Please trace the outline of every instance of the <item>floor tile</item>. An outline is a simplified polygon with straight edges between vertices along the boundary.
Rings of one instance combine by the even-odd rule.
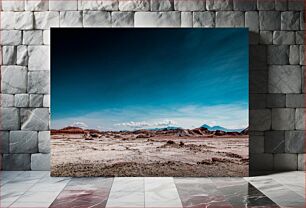
[[[145,188],[145,192],[154,192],[162,190],[169,190],[175,189],[174,179],[171,177],[145,177],[144,180]]]
[[[109,198],[107,202],[106,208],[143,208],[144,206],[145,201],[144,198],[144,192],[111,192],[109,196]]]
[[[113,178],[106,178],[96,177],[94,178],[72,178],[67,184],[64,189],[55,200],[50,207],[53,208],[69,208],[73,207],[80,208],[85,208],[89,207],[94,208],[101,208],[105,207],[109,194],[113,182]]]
[[[68,183],[71,179],[69,178],[60,178],[62,177],[56,178],[47,177],[41,179],[31,187],[28,191],[32,192],[35,191],[54,191],[54,192],[58,191],[62,191],[64,188]]]
[[[21,202],[16,202],[12,204],[9,208],[48,208],[50,204],[50,202],[25,202],[19,201]]]
[[[171,189],[173,190],[167,189],[169,190],[163,190],[151,192],[145,192],[145,207],[148,208],[166,207],[169,208],[179,208],[183,207],[177,191],[176,189]]]
[[[269,175],[269,177],[270,177],[278,183],[282,184],[283,185],[287,188],[293,191],[298,194],[304,198],[305,198],[305,173],[300,171],[295,171],[291,172],[280,173]]]
[[[1,186],[8,182],[9,182],[13,180],[19,175],[23,173],[25,171],[3,171],[1,172],[0,170],[0,180],[1,178],[0,182]]]
[[[114,180],[111,190],[111,192],[144,192],[144,178],[142,177],[115,177]]]
[[[74,207],[79,208],[89,208],[87,207],[96,208],[101,208],[105,207],[107,199],[108,199],[108,192],[102,193],[96,193],[92,190],[66,190],[60,193],[60,194],[50,207],[51,208],[70,208]]]
[[[213,183],[210,178],[175,178],[175,183],[181,200],[184,207],[190,207],[194,208],[199,207],[210,207],[216,208],[220,207],[225,208],[231,208],[232,206],[225,198],[225,197],[216,187]]]
[[[39,172],[15,171],[5,171],[1,173],[1,207],[21,207],[42,208],[46,207],[57,208],[86,208],[90,207],[95,208],[133,208],[140,208],[144,207],[153,208],[178,208],[182,207],[195,208],[217,208],[256,207],[265,208],[284,207],[301,208],[305,206],[305,172],[295,172],[281,173],[264,176],[240,178],[231,177],[225,178],[197,178],[147,177],[136,177],[132,178],[128,177],[104,178],[100,177],[88,178],[50,177],[49,172],[43,171]]]
[[[252,177],[247,179],[251,184],[277,204],[283,207],[304,207],[305,205],[305,201],[304,197],[301,196],[295,192],[289,189],[285,186],[275,181],[275,180],[268,176],[263,176],[265,177]]]
[[[183,207],[173,179],[172,177],[146,177],[145,180],[145,207],[155,208],[158,207],[173,207],[178,208]]]

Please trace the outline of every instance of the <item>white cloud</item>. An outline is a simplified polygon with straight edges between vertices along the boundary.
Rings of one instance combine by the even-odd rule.
[[[71,126],[76,127],[82,128],[83,129],[88,128],[88,125],[86,123],[77,121],[78,122],[73,122],[75,123],[71,124]]]
[[[166,126],[177,125],[177,123],[173,120],[162,120],[164,121],[160,121],[153,124],[155,126]]]
[[[129,121],[131,122],[127,122],[114,124],[116,126],[130,127],[135,128],[140,128],[148,126],[150,126],[150,124],[149,123],[144,121],[139,122]]]
[[[114,126],[121,127],[139,128],[148,127],[154,127],[169,126],[178,124],[173,120],[167,119],[164,120],[152,122],[144,121],[137,122],[131,121],[130,122],[118,123],[114,124]]]
[[[51,122],[52,128],[57,129],[69,126],[76,121],[80,121],[90,128],[97,128],[103,130],[110,130],[115,131],[131,129],[147,128],[164,127],[161,125],[170,126],[175,126],[185,128],[195,128],[205,124],[212,125],[210,126],[219,125],[228,128],[234,129],[239,128],[243,128],[248,126],[248,107],[247,103],[236,104],[205,106],[192,105],[182,106],[178,106],[174,108],[159,108],[151,107],[116,109],[109,109],[88,114],[73,117],[69,117],[58,119],[53,119]]]

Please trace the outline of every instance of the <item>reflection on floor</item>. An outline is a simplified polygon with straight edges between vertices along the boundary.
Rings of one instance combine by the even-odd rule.
[[[69,208],[73,207],[84,208],[90,207],[93,208],[116,208],[123,207],[138,208],[143,207],[158,208],[162,207],[173,208],[181,208],[185,207],[194,208],[219,208],[232,207],[230,208],[255,207],[267,208],[276,207],[285,207],[300,208],[305,207],[305,172],[291,172],[276,174],[265,176],[241,178],[192,178],[152,177],[114,178],[68,178],[61,177],[55,178],[49,176],[50,172],[34,172],[12,171],[10,172],[1,172],[1,207],[36,208],[52,207],[53,208]]]

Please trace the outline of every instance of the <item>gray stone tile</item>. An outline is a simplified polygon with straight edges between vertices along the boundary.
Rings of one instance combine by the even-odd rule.
[[[45,11],[49,9],[49,2],[47,1],[41,0],[38,0],[34,1],[26,1],[25,4],[25,10],[28,11]]]
[[[25,30],[29,30],[33,29],[34,25],[33,19],[34,21],[33,14],[34,13],[25,11],[23,12],[16,12],[14,13],[15,23],[15,29]]]
[[[272,108],[281,108],[286,106],[286,94],[282,94],[279,93],[275,94],[268,94],[266,95],[267,101],[267,107]]]
[[[249,147],[250,147],[249,149],[250,153],[264,153],[264,140],[265,142],[264,136],[256,136],[250,135],[249,138]]]
[[[40,94],[30,94],[30,98],[29,107],[43,107],[43,99],[44,95]]]
[[[272,44],[273,40],[273,35],[272,31],[260,31],[260,43],[263,44]]]
[[[286,107],[293,108],[301,108],[305,106],[304,94],[286,94]]]
[[[16,94],[15,97],[15,106],[18,107],[28,107],[29,105],[29,95],[27,94]]]
[[[181,23],[181,19],[180,12],[172,11],[170,12],[136,12],[134,18],[134,23],[135,27],[180,27]]]
[[[110,12],[102,11],[84,11],[83,14],[83,23],[84,27],[110,27],[112,24],[112,16]],[[119,20],[119,17],[117,16],[118,17],[113,20]],[[126,19],[128,17],[130,17],[126,15]]]
[[[288,153],[303,153],[305,152],[304,147],[305,141],[304,143],[305,132],[303,131],[286,131],[285,134],[285,152]]]
[[[21,125],[21,129],[24,130],[40,131],[49,130],[49,109],[47,108],[36,108],[34,109],[21,109],[21,121],[22,121]]]
[[[259,109],[265,109],[266,107],[266,94],[253,94],[253,93],[249,95],[249,108],[253,110],[254,108],[254,110]]]
[[[174,0],[174,10],[183,11],[204,11],[205,9],[205,1],[200,0],[188,1]]]
[[[304,1],[302,0],[296,0],[294,1],[288,1],[288,9],[290,10],[299,11],[303,11],[304,7]]]
[[[300,60],[300,54],[299,54],[300,52],[299,45],[292,45],[290,46],[289,55],[289,63],[292,64],[299,64]]]
[[[28,55],[28,51],[27,46],[23,45],[19,45],[18,47],[17,45],[17,65],[25,66],[28,65],[28,60],[29,56]]]
[[[1,41],[3,45],[20,45],[22,42],[22,34],[20,30],[2,30],[1,33]]]
[[[14,107],[14,95],[10,94],[0,94],[0,106],[3,107]]]
[[[257,11],[249,11],[245,13],[245,26],[249,28],[249,31],[258,32],[259,30],[259,16]]]
[[[295,44],[295,33],[292,31],[274,31],[273,34],[273,44],[282,45],[286,45]],[[283,50],[282,48],[281,50]]]
[[[213,12],[193,12],[193,27],[214,27],[215,25],[215,13]]]
[[[275,1],[267,1],[257,0],[257,9],[260,10],[267,10],[265,11],[270,10],[274,10],[275,6]]]
[[[24,93],[26,92],[27,84],[27,71],[26,67],[18,66],[2,66],[1,69],[2,74],[1,75],[1,85],[2,93],[13,94],[20,93]]]
[[[192,27],[193,25],[193,12],[181,12],[181,27]]]
[[[283,131],[266,131],[265,134],[264,142],[265,152],[268,153],[284,153],[285,151],[285,132]]]
[[[301,171],[305,171],[305,159],[306,155],[304,154],[298,154],[298,170]],[[302,195],[305,196],[305,193]],[[305,187],[304,190],[305,192]]]
[[[272,93],[300,93],[302,84],[301,82],[302,80],[302,75],[301,68],[298,66],[293,66],[285,65],[283,66],[271,66],[269,69],[269,92]]]
[[[281,29],[284,30],[299,30],[300,26],[299,24],[300,19],[300,15],[299,12],[294,12],[286,11],[281,13]]]
[[[45,11],[43,12],[34,12],[34,25],[35,29],[50,29],[50,27],[59,27],[59,12],[57,11]]]
[[[274,169],[277,170],[288,171],[297,170],[298,166],[297,156],[299,155],[295,154],[283,153],[285,154],[275,154],[274,157]]]
[[[216,27],[244,27],[245,23],[245,17],[243,12],[237,11],[233,12],[227,11],[220,11],[216,12]]]
[[[0,108],[1,117],[0,130],[16,130],[20,129],[20,122],[19,109],[15,108]]]
[[[3,46],[2,49],[2,64],[5,65],[15,65],[17,60],[17,50],[16,46]]]
[[[9,131],[0,131],[0,153],[9,153]]]
[[[298,130],[305,130],[305,109],[303,108],[296,108],[295,117],[295,129]]]
[[[263,109],[259,110],[250,110],[249,114],[250,116],[249,125],[250,123],[250,130],[262,131],[269,130],[271,127],[271,110],[269,109]]]
[[[294,130],[295,113],[295,109],[285,108],[276,108],[272,109],[272,129],[275,130]]]
[[[297,31],[296,34],[296,44],[304,44],[304,31]]]
[[[43,43],[43,35],[42,30],[30,30],[28,31],[24,31],[23,34],[23,44],[26,45],[42,45]]]
[[[112,25],[114,27],[133,27],[134,25],[134,13],[132,12],[113,12],[111,13]]]
[[[41,46],[28,46],[29,61],[28,62],[28,69],[31,71],[39,71],[50,70],[50,47],[45,45],[44,46],[40,45]],[[42,36],[42,33],[41,34]]]
[[[274,65],[272,64],[280,65],[284,65],[289,63],[289,46],[285,45],[271,45],[267,47],[267,60],[268,64]]]
[[[37,132],[35,131],[11,131],[10,134],[10,143],[9,145],[10,149],[10,153],[34,153],[38,152],[38,139]]]
[[[281,16],[280,12],[276,11],[260,11],[259,14],[259,16],[260,30],[280,30],[281,26]]]
[[[224,11],[228,10],[232,10],[233,8],[233,1],[231,0],[207,0],[206,3],[206,9],[209,10],[215,10],[213,11],[219,10]]]
[[[31,163],[30,158],[30,154],[4,154],[3,157],[3,170],[30,170],[30,165]]]
[[[249,167],[251,171],[254,170],[258,171],[261,170],[273,170],[273,156],[272,154],[262,153],[257,154],[253,153],[251,154],[250,155],[250,163]]]
[[[32,154],[31,157],[31,170],[40,170],[38,171],[46,170],[50,170],[50,154],[46,154],[39,153],[35,154]]]
[[[234,10],[243,11],[249,11],[256,10],[257,8],[257,2],[255,1],[247,1],[233,0]]]
[[[50,88],[50,72],[48,71],[31,71],[33,72],[29,72],[28,76],[27,91],[28,93],[49,94]]]
[[[76,0],[72,0],[68,1],[50,1],[49,4],[49,10],[61,11],[70,10],[77,10],[78,5],[78,1]]]
[[[137,0],[119,0],[119,10],[122,11],[149,11],[150,7],[150,1],[148,0],[139,1]]]
[[[50,153],[50,131],[40,131],[38,134],[38,149],[40,153]]]
[[[60,14],[60,27],[82,27],[83,25],[83,19],[82,12],[80,11],[61,11]]]
[[[282,11],[286,11],[288,8],[288,2],[283,0],[275,0],[275,10]]]
[[[151,0],[151,11],[170,11],[174,9],[174,0],[161,0],[159,1]]]

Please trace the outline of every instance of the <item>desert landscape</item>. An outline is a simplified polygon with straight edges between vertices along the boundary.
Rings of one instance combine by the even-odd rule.
[[[220,130],[209,130],[204,127],[192,129],[185,129],[170,127],[158,129],[143,129],[131,131],[102,131],[91,129],[84,129],[77,127],[68,127],[58,130],[51,130],[52,160],[52,176],[156,176],[247,176],[249,160],[248,155],[248,128],[239,132],[228,132]]]

